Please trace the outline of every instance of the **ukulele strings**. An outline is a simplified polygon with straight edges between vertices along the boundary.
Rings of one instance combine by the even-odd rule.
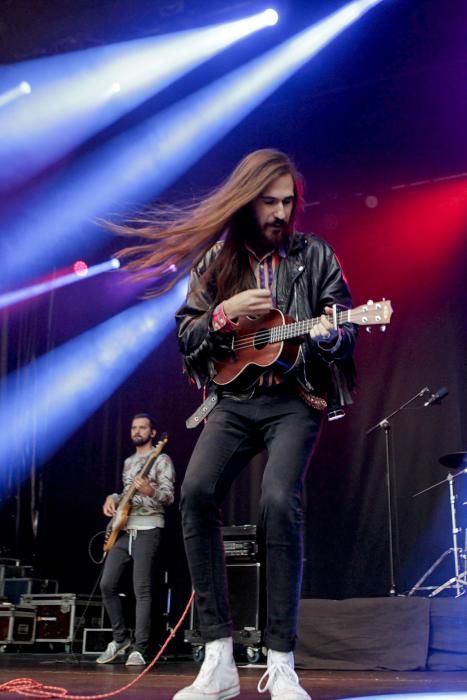
[[[239,339],[234,341],[233,350],[241,350],[256,344],[272,342],[280,342],[296,335],[300,335],[302,331],[306,331],[321,322],[319,318],[302,321],[294,322],[293,323],[274,327],[243,335]],[[285,335],[276,339],[272,340],[272,333],[277,329],[284,331]],[[342,322],[343,318],[347,315],[347,312],[338,314],[338,323]],[[300,330],[296,330],[302,325],[304,327]],[[289,334],[292,330],[292,335],[287,335],[287,330]]]

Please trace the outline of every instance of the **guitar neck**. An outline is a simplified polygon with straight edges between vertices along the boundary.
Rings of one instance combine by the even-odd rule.
[[[335,309],[333,316],[329,317],[338,326],[348,323],[365,326],[379,325],[385,331],[385,325],[389,323],[393,312],[390,300],[383,300],[376,302],[369,300],[366,304],[350,309]],[[295,338],[306,334],[321,321],[321,317],[314,318],[285,324],[276,326],[270,330],[270,338],[266,341],[273,343]]]
[[[321,316],[309,319],[303,320],[280,326],[271,329],[271,342],[278,342],[298,337],[306,334],[321,321]],[[337,312],[337,324],[341,325],[346,322],[352,322],[351,316],[352,310],[347,308],[346,310]]]
[[[168,440],[168,436],[164,434],[162,438],[157,444],[155,449],[148,457],[142,468],[138,473],[137,476],[144,478],[148,475],[157,458],[158,458]],[[119,506],[121,510],[126,508],[134,496],[137,489],[136,485],[133,482],[125,493],[120,501]]]

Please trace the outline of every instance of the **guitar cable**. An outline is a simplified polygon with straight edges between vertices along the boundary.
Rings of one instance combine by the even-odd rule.
[[[88,555],[90,559],[93,564],[99,565],[103,563],[106,555],[105,551],[100,560],[95,559],[91,549],[95,539],[100,536],[106,534],[106,530],[101,530],[92,536],[88,543]]]

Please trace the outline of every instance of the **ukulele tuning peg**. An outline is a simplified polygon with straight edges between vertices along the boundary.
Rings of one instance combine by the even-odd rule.
[[[387,325],[382,325],[380,326],[380,330],[383,334],[385,332],[387,327],[385,326]]]
[[[371,334],[372,330],[372,327],[368,326],[365,329],[367,333]]]

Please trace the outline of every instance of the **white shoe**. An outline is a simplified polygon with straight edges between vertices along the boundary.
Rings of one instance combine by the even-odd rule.
[[[258,684],[257,689],[259,693],[263,693],[269,690],[271,695],[272,700],[311,700],[310,696],[300,685],[298,677],[294,670],[294,658],[292,652],[287,653],[268,650],[267,664],[268,668],[261,678]]]
[[[127,649],[131,646],[131,641],[132,640],[128,639],[123,642],[119,643],[115,641],[110,642],[107,647],[105,651],[96,659],[96,663],[101,664],[111,663],[115,660],[123,662]]]
[[[205,658],[198,674],[193,684],[182,689],[175,694],[173,700],[227,700],[240,694],[240,688],[238,672],[233,657],[233,649],[232,638],[223,638],[206,644],[205,651]]]
[[[129,655],[125,663],[126,666],[146,666],[146,661],[140,652],[134,649]]]

